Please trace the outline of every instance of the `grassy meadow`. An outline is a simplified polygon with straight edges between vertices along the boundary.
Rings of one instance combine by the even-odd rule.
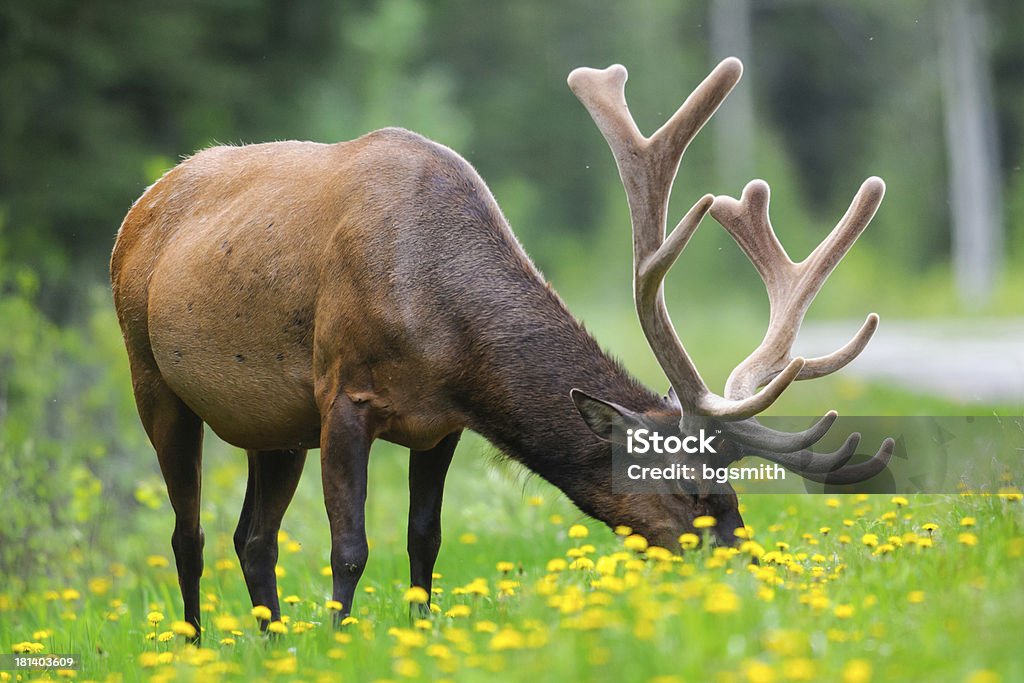
[[[72,552],[51,579],[26,592],[0,594],[0,641],[4,648],[80,654],[83,664],[75,679],[96,681],[289,680],[320,681],[512,680],[707,681],[869,681],[908,680],[989,682],[1020,680],[1024,675],[1018,649],[1024,621],[1024,506],[1018,493],[995,496],[748,496],[743,502],[750,540],[737,549],[646,548],[642,538],[612,532],[584,518],[546,484],[517,476],[463,452],[448,492],[445,531],[430,619],[411,619],[409,603],[423,598],[407,591],[402,497],[382,481],[401,481],[405,466],[398,454],[381,448],[375,459],[370,507],[371,559],[349,624],[332,628],[326,525],[317,496],[314,460],[282,529],[279,580],[284,622],[272,638],[259,632],[229,539],[238,502],[243,458],[230,455],[208,469],[202,647],[187,644],[169,544],[170,516],[165,504],[142,493],[139,511],[165,532],[131,540],[131,553],[103,562]],[[3,672],[0,680],[30,680],[34,676]]]

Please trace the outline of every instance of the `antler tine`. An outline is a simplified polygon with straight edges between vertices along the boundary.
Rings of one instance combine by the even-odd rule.
[[[873,176],[864,182],[843,218],[824,241],[802,262],[794,264],[777,239],[769,219],[770,190],[767,184],[760,180],[749,182],[739,201],[728,197],[716,197],[710,213],[731,235],[761,275],[768,293],[771,310],[769,325],[764,340],[731,374],[726,385],[726,397],[737,400],[752,396],[759,386],[782,372],[790,363],[792,347],[807,309],[829,275],[867,226],[882,200],[885,185],[881,179]],[[833,354],[806,361],[797,378],[801,380],[823,376],[842,368],[862,352],[877,327],[879,317],[872,312],[854,339]]]
[[[713,203],[711,195],[703,196],[687,213],[666,240],[665,225],[671,187],[685,149],[739,80],[743,68],[738,59],[728,58],[720,63],[697,87],[668,121],[648,139],[641,134],[629,112],[624,93],[628,72],[620,64],[601,70],[582,68],[574,70],[568,78],[569,86],[588,110],[610,147],[617,164],[630,207],[634,249],[634,295],[641,324],[652,350],[678,394],[685,410],[690,413],[732,419],[747,418],[763,410],[775,400],[804,367],[803,359],[793,359],[759,395],[732,401],[710,392],[676,334],[665,305],[662,283],[666,274]]]

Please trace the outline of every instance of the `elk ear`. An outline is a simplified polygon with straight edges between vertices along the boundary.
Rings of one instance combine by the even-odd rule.
[[[645,425],[644,415],[629,410],[619,405],[593,397],[578,389],[574,388],[569,393],[577,409],[591,431],[601,439],[622,445],[626,444],[626,433],[628,429],[640,428]]]

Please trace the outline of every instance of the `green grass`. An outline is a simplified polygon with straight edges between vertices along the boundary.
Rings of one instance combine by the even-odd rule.
[[[759,544],[769,551],[786,542],[787,554],[751,569],[744,554],[726,559],[707,549],[684,552],[679,560],[661,561],[625,549],[621,539],[579,514],[556,490],[509,467],[494,467],[480,439],[461,445],[446,494],[445,541],[438,564],[441,613],[415,627],[403,600],[407,570],[404,548],[404,456],[393,447],[374,448],[369,505],[371,558],[354,608],[360,622],[335,631],[324,608],[331,580],[321,574],[330,550],[313,458],[283,526],[299,551],[282,544],[280,594],[300,596],[301,603],[283,609],[292,621],[314,624],[309,631],[268,640],[256,627],[230,539],[244,478],[244,457],[216,446],[207,457],[204,515],[207,538],[203,651],[196,652],[177,635],[167,642],[146,639],[148,634],[165,632],[182,615],[173,566],[149,566],[169,557],[170,510],[158,501],[133,510],[143,534],[122,540],[123,555],[105,558],[70,552],[50,576],[0,598],[0,645],[8,652],[16,642],[39,641],[48,651],[82,654],[81,680],[216,680],[523,680],[705,681],[840,680],[1015,681],[1024,676],[1018,640],[1024,626],[1024,505],[1011,497],[916,496],[900,508],[888,497],[746,496],[744,516]],[[610,585],[594,587],[603,574],[593,570],[565,570],[545,582],[547,562],[585,544],[594,545],[590,558],[621,554]],[[904,544],[881,556],[860,540],[867,533],[900,537]],[[222,644],[215,617],[234,615],[243,626],[233,645]],[[456,595],[455,589],[480,577],[487,583],[488,596]],[[471,616],[449,618],[442,614],[458,603],[470,606]],[[570,539],[567,528],[581,522],[591,531],[586,539]],[[514,595],[500,595],[501,580],[515,581]],[[154,609],[166,617],[156,628],[146,621]],[[975,533],[977,545],[958,542],[962,531]],[[511,573],[495,569],[500,560],[515,563]],[[973,528],[960,527],[966,516],[977,520]],[[982,678],[979,671],[998,672],[1001,678]],[[156,654],[161,652],[171,662],[154,664]],[[932,542],[923,548],[908,533]]]

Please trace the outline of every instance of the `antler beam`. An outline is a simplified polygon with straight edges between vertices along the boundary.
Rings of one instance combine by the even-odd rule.
[[[627,195],[633,229],[634,257],[634,295],[640,321],[651,348],[679,396],[685,410],[690,413],[732,420],[747,418],[762,411],[774,402],[803,369],[804,361],[796,357],[770,381],[761,393],[738,400],[729,400],[710,391],[677,335],[666,308],[663,289],[664,277],[713,203],[711,195],[705,195],[690,209],[666,240],[665,232],[669,195],[680,161],[688,145],[740,79],[743,65],[736,58],[727,58],[720,63],[691,94],[671,118],[648,139],[641,134],[628,110],[624,92],[627,70],[619,64],[603,70],[584,68],[573,70],[568,79],[569,86],[588,110],[612,151]]]

